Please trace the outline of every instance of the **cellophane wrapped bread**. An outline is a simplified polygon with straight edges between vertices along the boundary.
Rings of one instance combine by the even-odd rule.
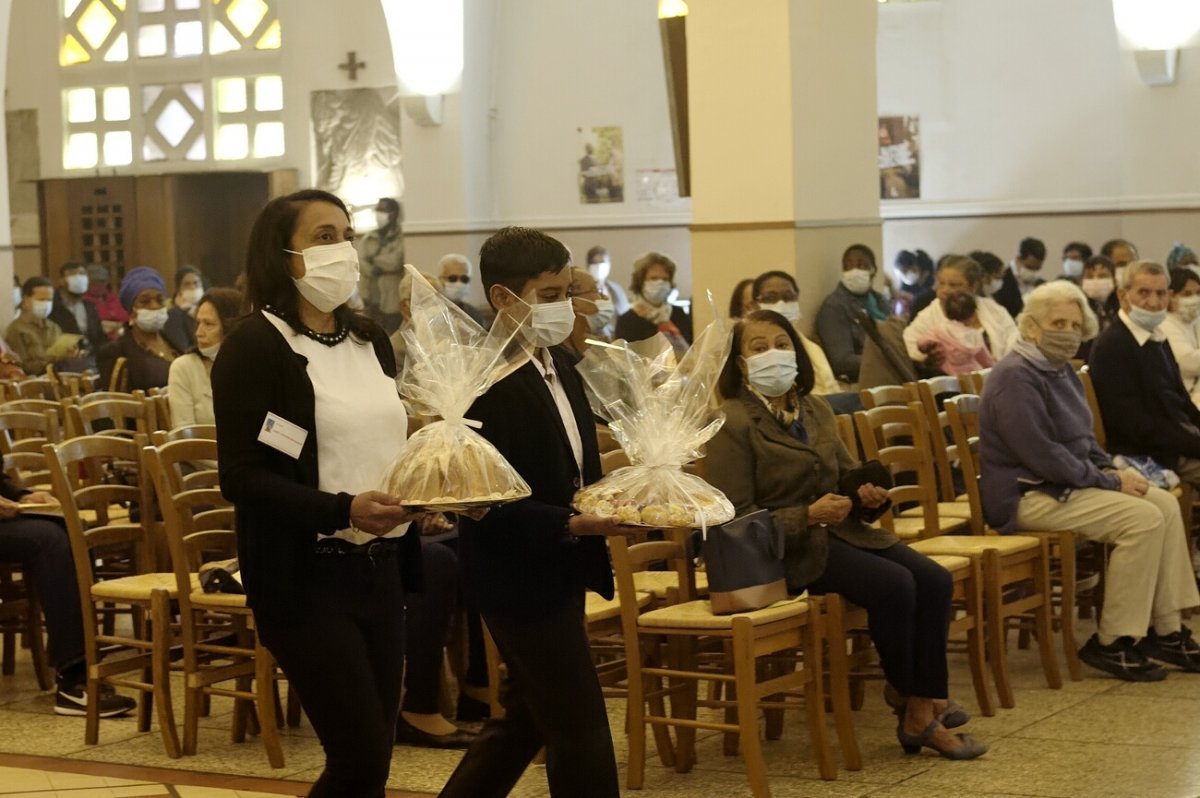
[[[498,314],[490,330],[485,330],[457,306],[445,298],[412,267],[407,265],[412,280],[410,325],[402,332],[407,350],[398,389],[414,413],[440,418],[415,432],[386,473],[381,490],[401,499],[405,505],[444,511],[457,511],[511,502],[531,495],[529,486],[491,443],[471,427],[478,425],[464,417],[474,401],[495,383],[526,363],[533,352],[522,320],[509,313]]]
[[[591,345],[577,368],[586,384],[593,411],[605,420],[632,464],[614,471],[575,493],[574,505],[580,512],[619,519],[622,523],[658,527],[705,527],[730,521],[735,510],[724,494],[698,477],[684,472],[683,467],[699,458],[704,444],[715,435],[725,418],[710,402],[730,347],[728,324],[719,318],[703,330],[678,362],[669,341],[661,335],[635,344]]]

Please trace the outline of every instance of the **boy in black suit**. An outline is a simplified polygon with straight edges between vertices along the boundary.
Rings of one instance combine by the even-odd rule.
[[[481,434],[494,444],[530,485],[532,497],[491,510],[482,520],[461,519],[460,554],[466,596],[482,614],[508,668],[508,676],[499,689],[505,715],[486,724],[443,789],[441,798],[484,798],[507,795],[540,748],[547,747],[547,779],[554,798],[616,798],[619,794],[616,764],[604,701],[590,654],[583,612],[585,588],[611,599],[613,582],[604,536],[628,531],[611,520],[576,513],[569,507],[576,489],[601,477],[594,420],[571,356],[558,346],[571,332],[575,319],[570,297],[569,253],[559,241],[532,229],[508,226],[486,240],[480,252],[480,272],[489,302],[498,314],[521,307],[518,297],[534,307],[531,326],[537,348],[531,361],[495,385],[473,405],[467,416],[482,422]]]

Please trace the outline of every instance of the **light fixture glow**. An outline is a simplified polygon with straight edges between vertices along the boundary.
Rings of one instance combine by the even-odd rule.
[[[1119,32],[1137,49],[1158,50],[1175,49],[1189,42],[1200,29],[1200,3],[1195,0],[1113,0],[1114,21]]]
[[[685,0],[659,0],[658,5],[658,18],[663,19],[688,16],[688,7]]]
[[[407,93],[429,96],[440,95],[454,88],[462,76],[464,53],[463,30],[463,0],[439,0],[433,3],[426,0],[382,0],[392,50],[394,67],[399,83]]]

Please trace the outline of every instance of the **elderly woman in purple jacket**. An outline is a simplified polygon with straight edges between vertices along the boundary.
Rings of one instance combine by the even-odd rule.
[[[1019,339],[1013,350],[993,368],[983,393],[980,418],[981,484],[985,518],[1004,535],[1025,529],[1070,529],[1083,538],[1114,545],[1108,568],[1104,606],[1098,632],[1080,649],[1080,658],[1093,667],[1129,681],[1156,681],[1167,677],[1161,662],[1189,672],[1200,672],[1200,649],[1181,620],[1181,610],[1200,604],[1178,502],[1171,494],[1151,485],[1136,471],[1116,469],[1093,435],[1092,418],[1080,380],[1069,363],[1083,339],[1096,335],[1097,321],[1083,293],[1069,281],[1054,281],[1040,286],[1026,297],[1024,311],[1018,319]]]

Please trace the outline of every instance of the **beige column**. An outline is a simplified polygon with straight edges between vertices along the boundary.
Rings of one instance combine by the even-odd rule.
[[[693,219],[692,254],[696,323],[701,326],[712,318],[701,291],[709,288],[723,314],[736,282],[774,268],[796,274],[806,333],[810,331],[822,299],[837,286],[844,247],[860,241],[880,251],[875,57],[877,0],[756,0],[752,3],[723,0],[688,0],[687,34]]]

